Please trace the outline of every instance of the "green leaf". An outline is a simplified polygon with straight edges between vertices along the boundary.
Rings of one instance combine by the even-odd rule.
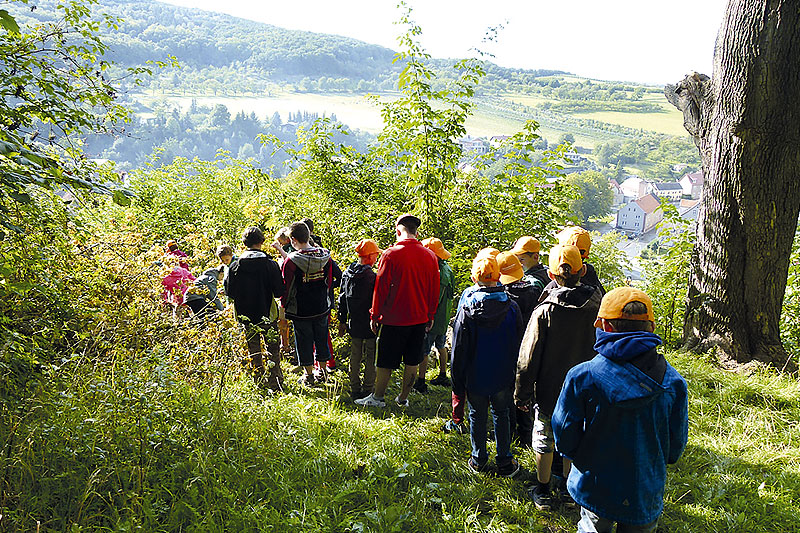
[[[27,193],[14,191],[8,191],[8,195],[16,201],[22,204],[27,204],[31,202],[31,197]]]
[[[113,201],[118,205],[126,207],[131,205],[131,200],[123,191],[119,190],[115,190],[112,197]]]
[[[13,16],[10,15],[7,10],[0,10],[0,25],[9,32],[19,34],[20,32],[19,26]]]

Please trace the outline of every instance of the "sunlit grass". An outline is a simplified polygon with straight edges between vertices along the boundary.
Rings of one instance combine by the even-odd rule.
[[[287,392],[273,396],[258,391],[246,376],[220,382],[188,382],[153,354],[136,362],[119,363],[113,368],[79,368],[54,380],[34,398],[3,418],[16,422],[0,429],[6,447],[2,461],[4,480],[0,527],[5,531],[35,530],[37,520],[45,531],[82,530],[207,531],[574,531],[577,514],[574,510],[537,511],[524,493],[532,479],[533,455],[516,451],[526,471],[515,481],[473,474],[466,466],[469,450],[468,436],[444,434],[439,429],[449,415],[449,390],[433,386],[429,395],[412,395],[410,408],[365,409],[351,404],[343,373],[321,388],[301,389],[287,364]],[[661,531],[789,531],[796,526],[800,493],[800,383],[765,369],[741,375],[724,372],[696,356],[672,353],[667,357],[687,377],[690,393],[690,442],[684,457],[670,469]],[[398,393],[397,383],[391,384],[387,399]]]

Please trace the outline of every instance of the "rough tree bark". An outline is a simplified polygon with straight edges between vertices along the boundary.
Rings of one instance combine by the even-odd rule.
[[[701,351],[716,346],[722,355],[738,362],[763,361],[779,368],[796,369],[781,343],[779,326],[792,243],[800,210],[800,37],[800,7],[797,0],[730,0],[717,40],[712,79],[693,72],[677,85],[668,85],[664,90],[669,101],[684,112],[684,125],[695,140],[701,155],[705,184],[699,217],[697,243],[691,262],[691,275],[684,329],[685,347]]]

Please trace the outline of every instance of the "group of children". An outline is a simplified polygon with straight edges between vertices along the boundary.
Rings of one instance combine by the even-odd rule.
[[[652,300],[642,291],[625,285],[606,294],[592,266],[585,262],[590,246],[589,232],[573,226],[558,234],[560,244],[549,251],[547,275],[551,282],[542,289],[542,279],[531,276],[546,269],[529,267],[528,281],[521,274],[520,251],[539,256],[539,244],[529,237],[522,237],[508,253],[486,248],[477,253],[472,266],[473,285],[462,294],[454,326],[451,370],[453,381],[453,414],[447,428],[456,429],[462,424],[464,398],[468,402],[472,453],[467,464],[475,471],[487,471],[486,428],[489,408],[493,417],[496,446],[496,472],[502,476],[513,476],[519,468],[509,448],[515,425],[520,443],[525,446],[532,412],[532,440],[537,481],[528,491],[537,509],[550,510],[555,502],[550,480],[556,450],[563,458],[558,495],[564,505],[581,505],[579,532],[610,532],[616,522],[618,532],[655,532],[662,509],[667,464],[676,462],[682,453],[688,438],[688,403],[686,382],[655,349],[662,341],[654,332]],[[532,308],[529,295],[539,293]]]
[[[512,439],[534,451],[537,481],[528,492],[537,508],[550,509],[557,500],[582,507],[578,532],[610,531],[616,521],[618,532],[654,532],[663,504],[666,464],[676,462],[688,440],[687,384],[655,349],[662,342],[654,332],[653,304],[644,292],[628,286],[605,293],[594,268],[586,260],[592,242],[587,231],[570,226],[557,235],[559,244],[548,251],[548,267],[540,263],[541,243],[532,237],[522,236],[510,250],[482,249],[472,260],[471,285],[460,296],[453,326],[451,366],[452,416],[444,430],[470,434],[472,450],[467,466],[478,473],[491,470],[487,446],[488,414],[493,418],[497,475],[513,478],[521,468],[511,451]],[[256,227],[247,228],[242,242],[247,249],[237,260],[228,246],[218,250],[223,266],[208,270],[192,284],[204,290],[186,291],[186,302],[196,314],[204,313],[199,304],[217,301],[217,283],[222,282],[246,331],[247,342],[257,381],[276,391],[283,388],[278,348],[288,346],[285,319],[293,323],[297,361],[304,371],[299,383],[309,385],[326,378],[325,365],[332,357],[329,328],[331,310],[336,306],[339,335],[350,335],[349,381],[352,399],[358,400],[374,393],[376,337],[369,318],[376,278],[374,267],[382,251],[373,239],[361,240],[355,248],[357,259],[342,272],[306,222],[296,222],[279,234],[273,246],[281,256],[281,266],[262,250],[265,235]],[[446,337],[455,290],[450,254],[438,238],[421,241],[439,259],[439,306],[423,346],[423,362],[434,348],[440,371],[431,384],[448,386]],[[426,364],[421,364],[414,390],[427,392]],[[551,487],[554,467],[563,474],[557,487]],[[269,358],[265,372],[261,346],[262,338]],[[338,301],[334,302],[334,289],[341,284]],[[469,430],[465,423],[464,408],[468,408]]]

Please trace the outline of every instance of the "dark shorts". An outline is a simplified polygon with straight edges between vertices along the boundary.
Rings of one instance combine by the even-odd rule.
[[[375,367],[391,369],[398,369],[401,362],[409,367],[419,365],[422,360],[423,345],[426,333],[425,331],[426,323],[409,326],[402,326],[380,325],[376,345],[377,360]]]

